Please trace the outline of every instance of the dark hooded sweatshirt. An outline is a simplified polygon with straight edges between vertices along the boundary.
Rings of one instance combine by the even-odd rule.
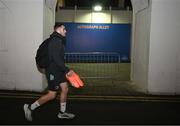
[[[46,69],[49,71],[63,72],[68,73],[69,71],[69,70],[65,65],[64,56],[65,50],[66,38],[59,34],[60,33],[54,32],[50,35],[51,40],[50,38],[50,40],[48,49],[49,55],[51,62],[48,68]]]

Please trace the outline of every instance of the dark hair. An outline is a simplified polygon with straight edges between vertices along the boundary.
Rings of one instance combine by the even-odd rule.
[[[54,26],[54,30],[58,29],[57,28],[62,26],[63,25],[65,24],[58,22],[56,22]]]

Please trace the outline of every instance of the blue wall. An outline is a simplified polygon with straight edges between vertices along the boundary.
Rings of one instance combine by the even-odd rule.
[[[65,24],[67,31],[67,39],[66,52],[74,52],[78,53],[91,52],[115,52],[120,54],[123,60],[123,58],[129,61],[130,51],[130,41],[131,29],[131,25],[129,24],[103,24],[83,23],[65,23]]]

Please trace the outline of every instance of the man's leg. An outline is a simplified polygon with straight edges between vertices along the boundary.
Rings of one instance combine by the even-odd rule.
[[[32,111],[36,109],[38,107],[46,103],[51,100],[53,100],[56,96],[56,91],[48,91],[48,93],[42,96],[32,104],[31,105],[25,104],[24,107],[25,116],[28,121],[32,121]]]
[[[70,113],[67,113],[66,110],[66,104],[68,92],[68,86],[67,82],[62,83],[60,85],[61,89],[60,98],[60,113],[58,115],[59,118],[64,118],[71,119],[75,117],[75,115]]]
[[[40,105],[42,105],[48,102],[48,101],[53,100],[56,96],[56,91],[50,91],[49,89],[48,93],[40,97],[37,101],[39,104]]]
[[[60,85],[61,89],[59,90],[61,90],[60,97],[60,108],[61,112],[65,112],[66,110],[66,104],[68,91],[68,87],[67,82],[62,83]]]

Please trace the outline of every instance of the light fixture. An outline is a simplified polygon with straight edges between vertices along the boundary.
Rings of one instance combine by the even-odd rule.
[[[101,11],[102,10],[102,6],[98,5],[97,5],[93,7],[93,10],[96,11]]]

